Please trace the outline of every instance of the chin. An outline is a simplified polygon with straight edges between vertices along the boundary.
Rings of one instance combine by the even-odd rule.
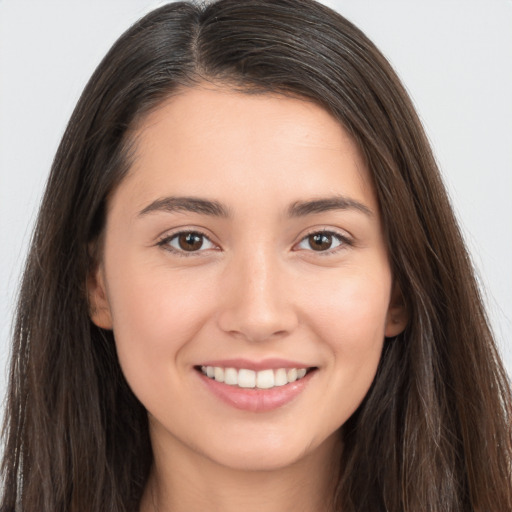
[[[255,436],[247,440],[232,440],[227,447],[225,442],[218,446],[210,444],[208,452],[204,453],[211,461],[224,467],[239,471],[257,471],[266,472],[283,470],[307,461],[317,455],[323,457],[327,453],[332,455],[338,436],[334,434],[324,441],[316,442],[310,439],[290,439],[290,436],[258,436],[257,440]]]
[[[302,459],[301,455],[296,455],[276,453],[268,449],[263,455],[261,452],[257,454],[252,453],[246,454],[234,454],[234,453],[219,455],[215,459],[211,458],[212,462],[232,470],[250,472],[270,472],[283,470],[296,464]]]

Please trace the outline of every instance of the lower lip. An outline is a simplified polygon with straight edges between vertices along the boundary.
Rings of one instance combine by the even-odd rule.
[[[233,407],[239,409],[252,412],[265,412],[277,409],[287,404],[296,398],[306,387],[316,371],[309,372],[303,377],[295,382],[269,389],[249,388],[241,388],[216,381],[206,376],[201,372],[197,372],[202,381],[212,393],[224,402]]]

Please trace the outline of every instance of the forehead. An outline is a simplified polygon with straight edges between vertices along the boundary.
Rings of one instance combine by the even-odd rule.
[[[180,89],[137,123],[136,136],[139,146],[146,144],[158,134],[174,137],[177,142],[182,141],[189,145],[194,144],[198,147],[211,141],[218,144],[219,129],[225,136],[229,133],[230,138],[225,140],[226,144],[247,142],[251,145],[244,146],[246,150],[263,142],[268,145],[272,138],[277,145],[294,143],[300,146],[316,146],[326,149],[358,152],[357,148],[342,125],[324,109],[309,99],[273,93],[245,93],[223,86],[205,84],[201,86]],[[193,133],[200,134],[200,137],[190,138]],[[231,150],[236,150],[236,145],[232,144]],[[274,140],[275,134],[281,137]]]
[[[345,187],[355,191],[371,202],[371,209],[376,208],[371,179],[357,146],[340,123],[324,109],[309,100],[274,94],[249,94],[211,85],[180,90],[141,120],[135,130],[135,157],[126,181],[136,192],[141,201],[143,195],[147,201],[159,190],[164,194],[196,195],[200,190],[218,197],[229,197],[230,192],[248,196],[260,193],[281,194],[284,188],[291,196],[309,194],[310,196],[343,193]]]

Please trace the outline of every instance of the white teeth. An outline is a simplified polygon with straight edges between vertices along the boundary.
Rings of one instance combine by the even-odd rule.
[[[226,384],[233,385],[238,385],[238,373],[236,369],[232,368],[226,368],[224,375],[224,381]]]
[[[256,372],[251,370],[245,369],[240,369],[238,372],[238,386],[244,388],[254,388],[256,385]]]
[[[215,380],[220,382],[224,382],[224,369],[220,367],[215,367],[214,370],[214,374]]]
[[[274,378],[274,385],[277,386],[281,386],[287,384],[288,382],[286,369],[282,368],[276,370]]]
[[[263,389],[268,389],[274,387],[274,374],[273,370],[269,369],[268,370],[258,371],[256,377],[256,387]]]
[[[293,369],[288,370],[287,375],[288,382],[293,382],[297,380],[297,369],[295,368],[291,368]]]
[[[275,370],[270,369],[262,370],[257,372],[249,369],[241,369],[206,366],[201,366],[202,373],[212,379],[233,386],[237,386],[243,388],[249,388],[270,389],[274,387],[282,386],[302,378],[307,374],[307,368],[292,368],[288,369],[284,368],[280,368]]]

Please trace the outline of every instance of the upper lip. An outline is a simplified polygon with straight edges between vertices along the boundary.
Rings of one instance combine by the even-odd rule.
[[[210,360],[203,362],[197,366],[206,366],[241,369],[247,369],[257,371],[268,369],[275,369],[284,368],[288,369],[293,368],[310,368],[315,366],[301,362],[286,359],[274,358],[266,359],[258,361],[240,358],[236,358],[234,359]]]

